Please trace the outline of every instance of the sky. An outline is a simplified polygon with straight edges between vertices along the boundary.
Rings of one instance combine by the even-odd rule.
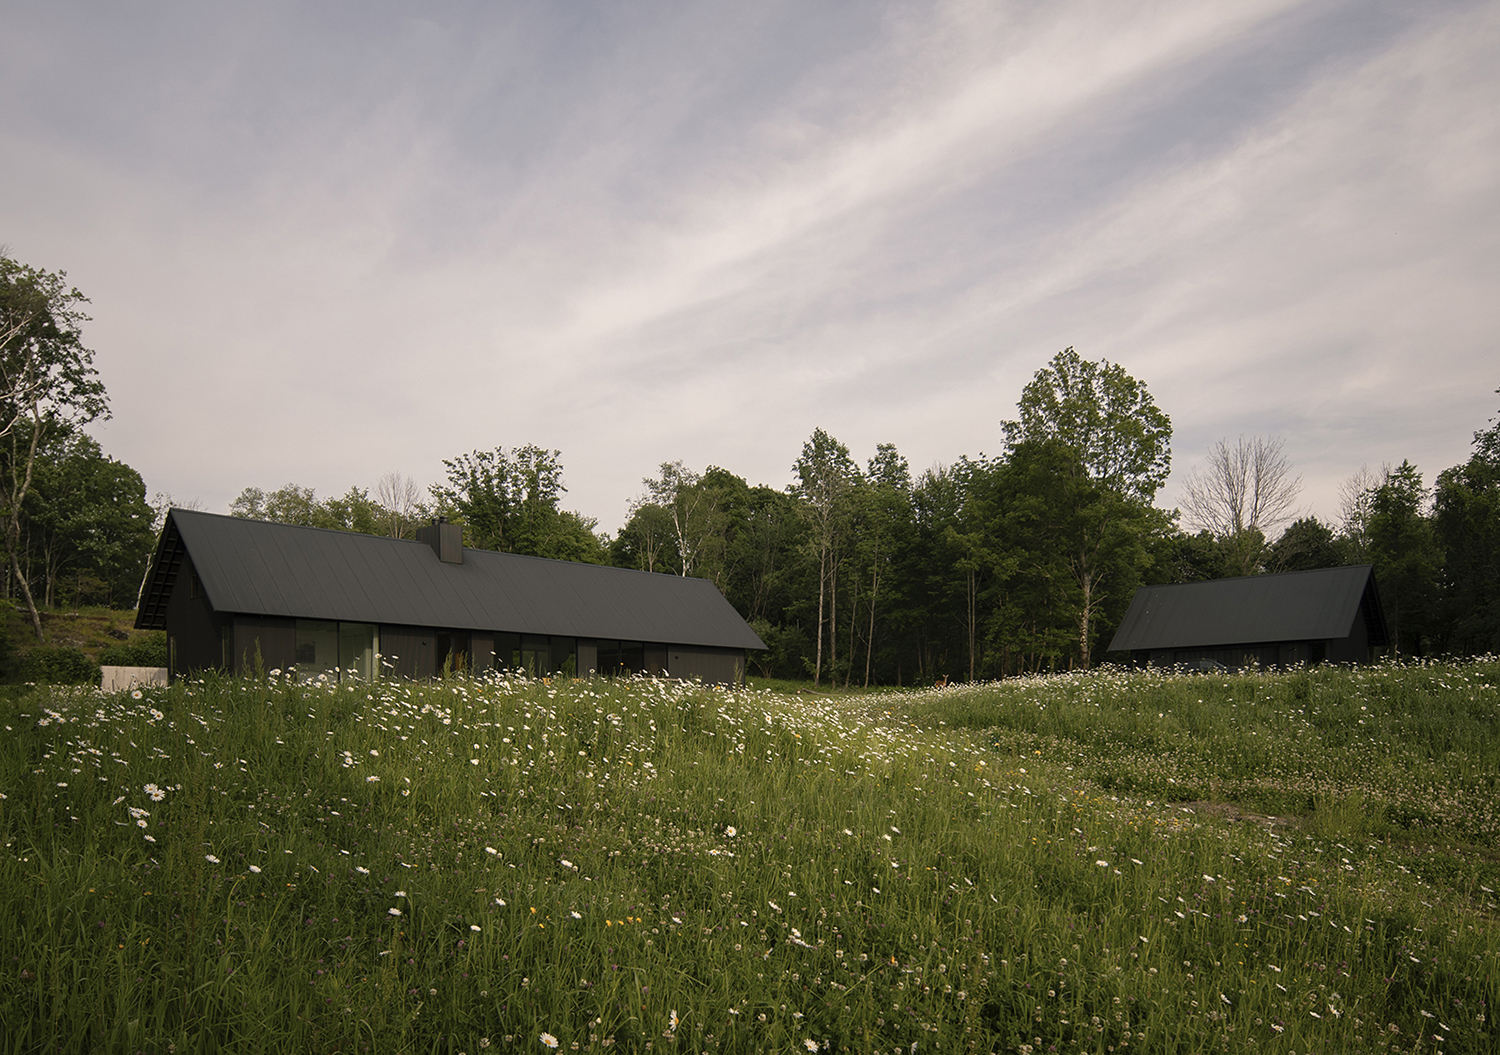
[[[1303,486],[1300,510],[1337,520],[1340,484],[1361,467],[1412,460],[1428,477],[1462,461],[1500,407],[1500,2],[1319,0],[776,3],[424,3],[90,4],[9,0],[0,48],[0,245],[21,262],[66,274],[91,301],[86,332],[113,414],[90,428],[107,453],[140,471],[150,492],[222,512],[244,488],[298,483],[328,498],[396,471],[427,485],[443,480],[443,461],[474,450],[534,444],[562,452],[566,506],[616,530],[661,462],[724,467],[755,483],[786,486],[804,441],[821,426],[864,462],[889,441],[920,470],[1001,451],[1022,387],[1061,349],[1121,364],[1173,420],[1173,476],[1157,501],[1175,506],[1183,478],[1219,439],[1278,437]]]

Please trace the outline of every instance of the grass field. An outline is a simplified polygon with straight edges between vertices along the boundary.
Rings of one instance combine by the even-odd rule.
[[[819,698],[648,681],[551,683],[521,679],[340,685],[218,680],[125,695],[56,689],[0,702],[0,1051],[411,1051],[896,1052],[1497,1051],[1493,1006],[1500,997],[1500,662],[1206,678],[1112,671],[919,692]]]

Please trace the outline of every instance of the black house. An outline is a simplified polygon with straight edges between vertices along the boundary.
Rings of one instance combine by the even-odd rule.
[[[1388,645],[1387,629],[1370,565],[1356,566],[1139,588],[1111,644],[1110,651],[1128,651],[1137,665],[1214,667],[1286,666],[1298,663],[1360,663],[1368,661],[1371,647]]]
[[[215,669],[236,673],[294,667],[303,676],[424,678],[447,669],[525,669],[539,675],[638,672],[732,684],[744,678],[746,650],[766,647],[710,581],[464,548],[460,526],[440,523],[422,529],[415,541],[272,523],[173,508],[169,513],[140,601],[136,627],[167,631],[172,675]]]

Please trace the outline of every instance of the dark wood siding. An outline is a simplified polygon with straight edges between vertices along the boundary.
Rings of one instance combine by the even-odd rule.
[[[473,672],[477,674],[492,669],[495,664],[495,636],[492,632],[474,631],[471,636],[471,643],[472,653],[471,660]]]
[[[598,671],[598,644],[596,640],[590,639],[577,639],[577,672],[581,677]]]
[[[436,673],[435,660],[435,630],[428,628],[393,625],[381,625],[380,630],[381,651],[383,656],[382,669],[383,675],[414,679],[430,678]]]
[[[194,590],[195,577],[190,560],[184,559],[180,573],[175,578],[166,607],[165,619],[172,676],[199,670],[220,668],[224,661],[221,628],[226,618],[214,613],[207,596],[200,590]]]
[[[644,644],[642,671],[650,676],[658,676],[667,670],[668,650],[665,645],[648,643]]]
[[[739,684],[742,680],[745,667],[744,651],[733,649],[715,649],[698,646],[671,646],[668,650],[666,673],[675,678],[686,679],[697,678],[708,684]]]
[[[1363,618],[1355,620],[1349,637],[1329,641],[1326,656],[1328,662],[1342,664],[1355,664],[1368,662],[1370,648],[1366,622]]]

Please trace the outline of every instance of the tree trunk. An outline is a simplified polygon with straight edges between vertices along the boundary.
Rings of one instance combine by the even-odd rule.
[[[974,682],[975,665],[977,605],[976,601],[977,587],[977,574],[975,570],[971,569],[966,572],[966,595],[968,630],[968,651],[969,655],[968,676],[968,682]]]
[[[829,627],[830,665],[831,680],[834,689],[838,689],[837,670],[837,624],[836,620],[837,604],[836,592],[837,588],[837,573],[838,561],[831,553],[830,558],[830,599]]]
[[[864,678],[864,687],[868,689],[870,682],[872,656],[875,631],[876,601],[878,593],[878,546],[876,553],[877,561],[872,567],[872,583],[869,607],[870,611],[869,628],[867,640],[867,654]]]
[[[1080,582],[1083,592],[1083,603],[1080,613],[1080,647],[1081,667],[1086,670],[1090,668],[1090,628],[1092,604],[1093,582],[1093,576],[1086,572],[1080,578]]]
[[[820,548],[819,590],[815,663],[814,689],[818,688],[820,684],[821,664],[823,645],[824,607],[826,587],[826,578],[827,552],[826,548]]]
[[[29,584],[20,563],[21,536],[21,510],[32,480],[36,453],[43,427],[43,422],[37,405],[30,407],[32,421],[31,435],[24,461],[24,471],[18,481],[17,477],[19,457],[13,432],[12,439],[11,481],[5,538],[11,570],[21,590],[34,631],[39,642],[44,640],[42,624]]]
[[[12,570],[21,590],[34,631],[39,642],[44,640],[43,629],[38,611],[28,584],[14,552],[11,555]]]
[[[847,652],[850,665],[846,673],[843,687],[847,690],[852,682],[857,650],[856,645],[858,598],[857,594],[859,579],[855,576],[852,587],[853,593],[849,603],[850,617],[850,629]]]

